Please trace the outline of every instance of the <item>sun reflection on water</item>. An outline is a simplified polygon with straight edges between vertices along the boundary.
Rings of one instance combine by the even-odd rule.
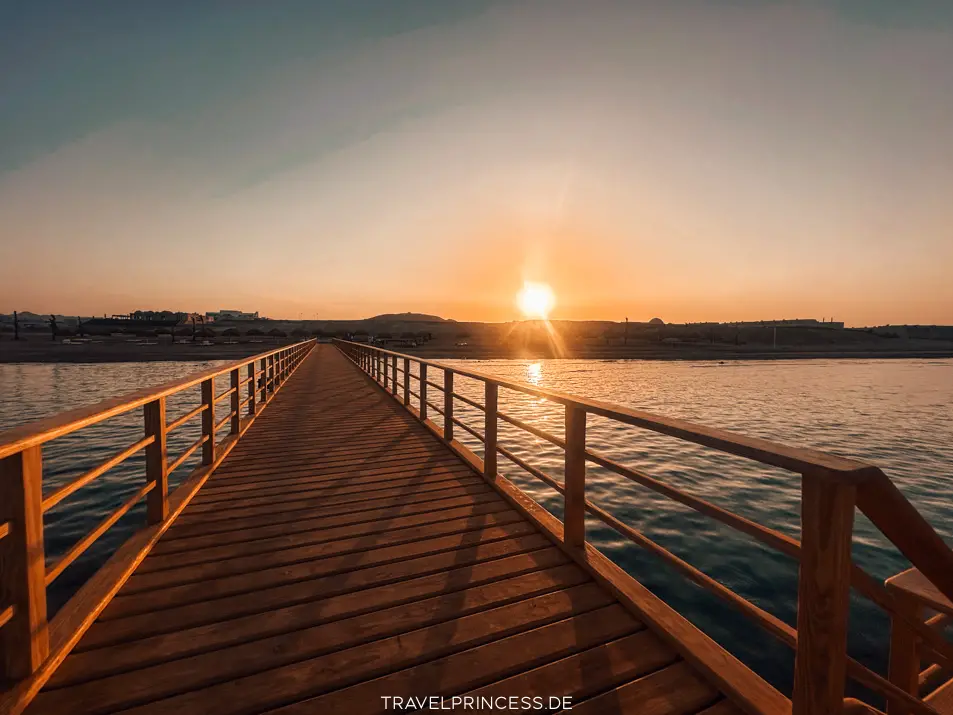
[[[538,362],[531,363],[526,366],[526,380],[531,384],[538,385],[542,382],[543,374],[542,363]]]

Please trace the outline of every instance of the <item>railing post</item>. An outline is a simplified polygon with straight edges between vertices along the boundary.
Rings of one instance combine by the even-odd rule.
[[[215,433],[214,428],[215,424],[214,381],[213,377],[205,380],[201,384],[202,401],[206,408],[202,413],[202,433],[206,440],[203,444],[202,453],[202,461],[203,465],[210,465],[214,462],[215,456]]]
[[[261,401],[263,405],[268,402],[267,387],[267,358],[260,358],[259,365],[261,373],[260,377],[261,381],[260,387],[261,395]]]
[[[404,372],[403,379],[403,402],[405,406],[409,406],[410,402],[410,358],[403,358],[403,368]]]
[[[850,585],[852,529],[857,487],[822,474],[806,474],[802,476],[801,555],[798,584],[797,641],[792,709],[793,715],[838,715],[842,712],[845,687]]]
[[[497,472],[497,452],[498,400],[498,384],[487,381],[485,385],[485,427],[484,434],[485,442],[484,465],[484,477],[495,480]]]
[[[238,435],[240,431],[240,372],[239,368],[235,368],[230,373],[230,386],[233,391],[230,396],[231,398],[231,408],[232,416],[230,422],[230,435]]]
[[[427,365],[421,362],[419,370],[419,399],[420,403],[419,408],[419,417],[421,421],[427,420]]]
[[[585,528],[586,424],[586,413],[584,409],[566,404],[565,413],[565,494],[564,517],[564,541],[568,546],[583,547],[585,543]]]
[[[276,388],[275,373],[275,356],[271,354],[268,358],[268,374],[267,378],[269,398],[273,397]]]
[[[454,436],[453,409],[454,375],[451,369],[444,369],[444,439],[449,442],[453,440]]]
[[[168,514],[168,503],[167,499],[168,485],[166,431],[166,397],[161,397],[144,405],[144,428],[146,437],[153,436],[153,442],[145,448],[146,481],[155,485],[146,497],[147,505],[147,523],[151,525],[158,524],[164,521]]]
[[[374,377],[375,381],[380,382],[380,354],[375,351],[374,354]]]
[[[894,600],[899,614],[891,614],[891,632],[888,675],[890,682],[909,694],[915,696],[919,695],[919,677],[921,660],[918,635],[897,615],[902,615],[919,622],[923,622],[923,608],[917,601],[898,590],[893,590]],[[910,710],[897,703],[888,700],[887,707],[888,715],[907,715]]]
[[[396,396],[398,392],[397,381],[397,355],[391,357],[391,372],[392,376],[391,383],[392,394]]]
[[[256,365],[254,359],[247,365],[247,376],[248,382],[247,393],[248,405],[247,410],[249,416],[253,416],[256,411],[256,378],[255,374],[256,370]]]
[[[8,680],[18,680],[35,673],[49,654],[42,505],[42,446],[34,446],[0,460],[0,524],[10,523],[10,530],[6,537],[0,539],[0,609],[13,606],[13,618],[0,628],[0,672]]]
[[[383,387],[385,392],[388,390],[389,378],[389,360],[387,355],[381,354],[382,380]]]

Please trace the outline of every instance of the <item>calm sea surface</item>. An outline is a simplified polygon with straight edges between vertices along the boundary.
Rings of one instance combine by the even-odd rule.
[[[882,467],[923,514],[950,541],[953,536],[953,360],[824,360],[743,362],[694,362],[559,360],[528,361],[446,361],[496,375],[748,434],[868,460]],[[735,591],[791,624],[795,623],[796,564],[745,536],[591,464],[587,476],[587,494],[590,499]],[[589,416],[588,445],[628,465],[760,523],[796,536],[799,530],[799,476],[649,432]],[[173,363],[78,365],[0,364],[0,429],[185,375],[216,363]],[[739,615],[600,523],[587,523],[588,538],[641,581],[782,689],[789,690],[793,655]],[[48,513],[46,521],[47,556],[56,559],[143,483],[141,456],[108,473]],[[44,449],[45,490],[49,491],[142,437],[141,411],[54,441]],[[145,518],[141,507],[126,517],[52,585],[51,604],[56,609]],[[884,673],[889,623],[882,613],[858,599],[852,609],[851,654]],[[907,567],[903,559],[863,517],[855,524],[854,559],[880,580]],[[500,443],[561,481],[562,451],[501,422]],[[500,409],[561,437],[564,411],[557,405],[501,389]],[[501,457],[499,470],[560,517],[561,497]],[[176,455],[199,436],[198,421],[170,436],[169,455]],[[198,404],[198,389],[169,404],[169,420]],[[482,386],[458,377],[455,390],[482,402]],[[482,414],[458,403],[457,416],[482,431]],[[193,468],[197,456],[172,476],[173,485]],[[481,455],[481,444],[458,429],[459,437]]]

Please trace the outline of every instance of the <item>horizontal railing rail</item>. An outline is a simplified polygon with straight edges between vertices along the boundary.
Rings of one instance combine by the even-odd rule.
[[[34,695],[172,521],[317,343],[312,340],[285,346],[193,374],[184,378],[47,418],[0,433],[0,682],[13,683],[11,688],[0,696],[0,712],[18,712]],[[56,560],[49,564],[44,551],[43,514],[141,451],[144,455],[144,481],[136,491]],[[44,496],[43,492],[43,449],[47,443],[142,407],[144,437]],[[127,513],[145,500],[147,524],[129,538],[48,623],[46,589]],[[201,417],[201,436],[178,456],[169,457],[167,439],[169,433]],[[167,398],[199,386],[202,404],[169,421],[166,411]],[[170,494],[168,477],[201,448],[201,462]],[[229,388],[215,395],[215,378],[229,376]],[[228,398],[227,407],[216,421],[216,405]],[[219,441],[215,435],[227,426],[228,434]]]
[[[459,452],[466,454],[488,479],[496,479],[498,454],[564,496],[563,538],[567,547],[584,547],[586,513],[657,557],[687,578],[736,608],[795,651],[793,713],[823,715],[843,712],[847,677],[884,697],[892,713],[936,713],[911,685],[889,673],[885,678],[850,657],[846,651],[850,593],[852,588],[888,613],[939,666],[953,672],[953,648],[939,633],[914,615],[896,594],[851,562],[854,511],[859,508],[942,595],[953,601],[953,552],[879,468],[860,461],[750,437],[498,377],[365,344],[335,340],[340,350]],[[726,525],[796,560],[799,564],[797,626],[792,627],[710,577],[587,498],[585,480],[587,462],[595,464]],[[801,537],[800,541],[667,484],[641,470],[628,467],[586,446],[586,415],[595,415],[799,474],[801,479]],[[499,443],[498,430],[500,421],[549,443],[564,452],[564,478],[561,482]],[[565,437],[559,437],[499,409],[500,388],[546,400],[565,408]],[[483,414],[483,433],[460,420],[453,408],[459,402]],[[483,404],[456,391],[455,379],[473,379],[484,386]],[[485,446],[482,461],[453,437],[458,426]],[[428,397],[428,387],[443,393],[442,407]],[[442,414],[442,427],[427,418],[431,411]],[[443,372],[443,384],[428,378],[428,372]],[[403,387],[397,386],[397,362],[402,362]],[[410,380],[416,378],[419,392],[410,391]]]

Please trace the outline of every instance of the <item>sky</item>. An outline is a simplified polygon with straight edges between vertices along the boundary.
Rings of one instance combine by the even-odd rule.
[[[418,311],[461,320],[517,319],[515,296],[525,280],[550,283],[557,297],[553,318],[681,321],[834,318],[852,325],[953,323],[953,4],[947,0],[554,0],[142,1],[0,0],[0,311],[109,314],[141,309],[258,311],[273,317],[361,318],[385,312]]]

